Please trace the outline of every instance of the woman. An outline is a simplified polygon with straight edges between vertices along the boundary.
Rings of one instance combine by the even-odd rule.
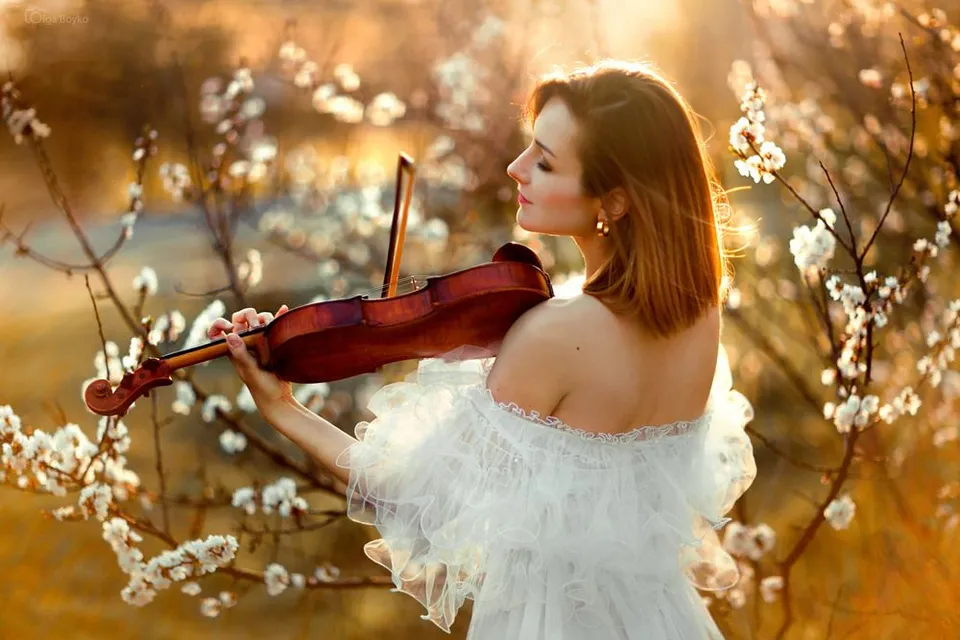
[[[725,266],[712,172],[692,111],[667,81],[645,66],[604,62],[570,74],[546,78],[533,91],[528,108],[534,140],[507,169],[519,188],[518,224],[529,232],[573,237],[583,256],[587,273],[582,296],[546,301],[524,314],[505,336],[496,358],[465,358],[465,351],[423,361],[415,375],[380,390],[369,404],[377,419],[357,425],[355,439],[294,401],[288,384],[261,370],[243,346],[231,346],[231,359],[266,419],[345,482],[349,517],[375,525],[383,537],[364,546],[368,556],[391,571],[395,585],[424,604],[427,619],[447,632],[466,597],[475,600],[468,635],[470,640],[691,640],[721,636],[696,588],[719,589],[735,584],[738,572],[712,530],[756,476],[752,448],[742,429],[752,416],[750,404],[731,388],[730,370],[719,340]],[[245,309],[212,324],[210,338],[272,321],[272,314]]]

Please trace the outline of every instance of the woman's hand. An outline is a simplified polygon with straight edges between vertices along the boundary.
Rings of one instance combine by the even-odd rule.
[[[226,340],[229,350],[228,357],[240,378],[248,388],[255,403],[262,414],[293,398],[291,384],[264,370],[260,367],[254,355],[247,348],[237,333],[269,323],[276,317],[271,312],[258,312],[252,308],[246,308],[233,314],[230,321],[224,318],[218,318],[212,322],[207,334],[210,339],[222,338],[226,333]],[[282,305],[277,312],[276,318],[290,310],[287,305]]]

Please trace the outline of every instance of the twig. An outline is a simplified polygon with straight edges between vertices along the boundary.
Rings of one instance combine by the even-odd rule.
[[[163,469],[163,463],[160,432],[160,426],[157,413],[158,394],[154,391],[151,395],[151,419],[153,426],[155,456],[156,458],[156,468],[159,480],[160,489],[159,500],[161,504],[163,523],[163,531],[169,534],[170,530],[169,517],[169,509],[166,497],[166,478]]]
[[[771,440],[762,434],[750,425],[747,425],[744,430],[750,435],[758,440],[774,453],[783,458],[793,465],[803,469],[822,474],[832,474],[837,472],[840,468],[813,464],[794,457],[786,451],[782,449]]]
[[[836,199],[850,236],[850,245],[853,250],[854,256],[856,253],[856,239],[849,216],[840,196],[839,192],[831,177],[829,172],[821,160],[819,164],[834,194]]]
[[[899,181],[889,199],[887,206],[870,238],[864,246],[863,251],[857,258],[858,262],[862,261],[871,247],[891,210],[894,202],[906,178],[913,155],[916,131],[916,95],[911,67],[903,38],[902,33],[900,33],[900,42],[907,68],[912,99],[911,116],[911,136],[904,168]]]
[[[343,512],[331,512],[332,514],[325,520],[321,522],[299,525],[295,527],[287,528],[269,528],[271,527],[257,528],[251,527],[245,524],[241,525],[240,530],[246,533],[254,535],[269,535],[273,536],[297,534],[315,531],[325,528],[341,519],[346,514]]]
[[[822,412],[822,403],[808,387],[805,378],[770,342],[757,328],[753,326],[738,312],[729,309],[727,316],[733,320],[739,329],[777,365],[794,386],[807,403],[819,413]]]
[[[827,495],[819,505],[812,519],[803,530],[799,538],[780,565],[783,582],[782,597],[784,612],[784,619],[777,635],[778,640],[784,638],[793,621],[793,615],[792,602],[790,596],[790,575],[793,567],[815,536],[820,526],[825,520],[824,510],[838,496],[847,477],[854,458],[856,441],[862,431],[854,427],[851,431],[846,442],[846,448],[840,468],[830,487]]]
[[[832,603],[830,615],[824,637],[824,640],[830,640],[834,621],[838,608],[837,606],[841,598],[845,584],[841,582],[837,590],[837,592]]]
[[[109,364],[109,356],[107,352],[105,336],[103,330],[102,322],[99,313],[95,298],[89,281],[89,277],[86,273],[84,276],[84,281],[94,310],[103,356],[104,354],[104,365],[108,379],[110,377]]]

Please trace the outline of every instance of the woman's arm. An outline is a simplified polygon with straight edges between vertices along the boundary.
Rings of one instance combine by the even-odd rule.
[[[308,454],[329,470],[331,474],[346,485],[349,480],[350,470],[336,465],[339,457],[356,439],[322,417],[309,410],[293,398],[278,402],[262,412],[263,418]]]
[[[208,337],[214,339],[225,335],[230,352],[229,357],[239,376],[247,387],[256,405],[264,419],[327,469],[346,485],[349,480],[349,469],[338,467],[336,463],[339,457],[356,439],[326,420],[310,411],[294,398],[291,384],[262,369],[244,343],[235,332],[259,326],[271,322],[275,316],[268,312],[258,312],[252,308],[247,308],[233,314],[231,320],[220,318],[213,321],[208,331]],[[287,305],[283,305],[278,312],[278,316],[287,312]]]
[[[499,402],[514,403],[528,411],[537,411],[542,415],[549,415],[562,399],[569,384],[568,375],[570,351],[580,347],[570,340],[569,314],[549,303],[539,305],[525,313],[510,329],[504,339],[494,366],[487,380],[491,392]],[[289,384],[285,392],[278,378],[260,369],[256,361],[242,343],[230,346],[231,358],[241,377],[250,389],[265,420],[328,470],[336,478],[346,485],[350,478],[349,460],[342,455],[357,439],[305,407],[289,393]],[[220,325],[211,328],[211,336],[224,329]],[[267,392],[253,392],[270,387]],[[242,311],[256,314],[255,309]]]

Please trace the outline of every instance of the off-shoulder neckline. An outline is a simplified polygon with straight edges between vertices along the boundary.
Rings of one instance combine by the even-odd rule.
[[[593,432],[571,426],[556,416],[550,415],[543,417],[536,411],[527,411],[515,403],[505,403],[496,400],[488,387],[480,385],[487,399],[499,408],[539,426],[546,427],[574,435],[586,440],[613,443],[627,443],[640,440],[644,441],[686,435],[695,432],[696,428],[708,419],[711,412],[709,406],[703,414],[692,420],[680,420],[668,423],[652,425],[642,425],[621,433]]]

